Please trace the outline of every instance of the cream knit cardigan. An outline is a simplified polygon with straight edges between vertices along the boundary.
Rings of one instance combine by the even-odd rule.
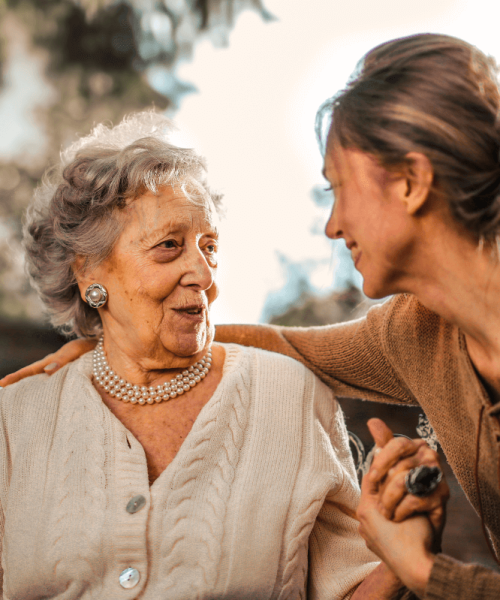
[[[376,567],[376,557],[366,549],[353,516],[359,493],[342,414],[329,389],[298,362],[273,353],[227,344],[223,378],[209,402],[204,406],[177,455],[150,488],[144,448],[103,403],[91,382],[91,354],[85,355],[50,378],[43,374],[22,381],[0,392],[0,541],[4,600],[59,599],[133,600],[232,599],[350,598],[357,584]],[[130,590],[120,586],[119,574],[130,566],[140,571],[140,582]],[[131,515],[124,507],[137,494],[145,497],[145,507]]]

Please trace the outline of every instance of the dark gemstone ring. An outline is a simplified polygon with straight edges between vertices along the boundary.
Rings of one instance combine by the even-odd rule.
[[[411,469],[408,473],[405,480],[405,485],[408,493],[418,497],[425,497],[431,494],[437,487],[442,479],[442,472],[440,468],[435,466],[431,467],[422,465],[421,466]]]

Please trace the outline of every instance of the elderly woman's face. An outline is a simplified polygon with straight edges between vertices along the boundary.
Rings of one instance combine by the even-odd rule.
[[[170,359],[177,357],[192,357],[204,350],[213,338],[213,328],[210,322],[210,306],[219,293],[215,280],[218,238],[215,213],[210,199],[195,181],[187,181],[185,186],[165,187],[156,195],[148,193],[132,201],[125,211],[126,225],[109,258],[92,273],[92,279],[106,286],[109,294],[108,303],[100,312],[106,337],[111,336],[113,342],[126,347],[129,354],[152,359],[151,368],[160,367],[163,360]],[[186,195],[196,196],[195,203]]]

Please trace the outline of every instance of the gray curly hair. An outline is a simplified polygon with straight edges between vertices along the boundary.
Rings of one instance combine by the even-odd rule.
[[[168,141],[169,134],[175,129],[173,123],[165,117],[150,110],[126,116],[116,127],[97,125],[88,136],[82,138],[61,153],[61,161],[57,166],[47,171],[35,192],[33,203],[28,209],[24,232],[24,243],[27,271],[31,281],[44,303],[52,324],[66,335],[93,337],[101,335],[102,326],[99,314],[82,300],[72,266],[77,256],[84,258],[85,268],[96,266],[110,254],[124,226],[124,219],[119,218],[120,210],[135,198],[149,191],[155,194],[164,186],[180,184],[189,177],[197,181],[208,194],[218,211],[222,196],[211,191],[206,182],[206,167],[204,159],[193,150],[177,147]]]

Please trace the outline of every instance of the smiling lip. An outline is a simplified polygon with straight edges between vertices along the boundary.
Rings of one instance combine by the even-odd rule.
[[[194,305],[188,305],[181,308],[174,308],[173,310],[184,318],[188,319],[194,322],[200,322],[204,321],[205,317],[205,305],[192,304]]]

